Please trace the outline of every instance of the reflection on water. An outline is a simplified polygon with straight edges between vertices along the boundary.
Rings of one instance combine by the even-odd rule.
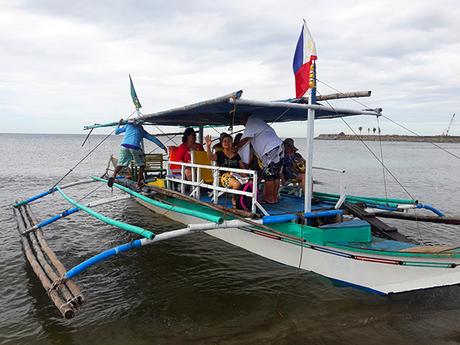
[[[1,135],[0,151],[5,163],[0,168],[3,183],[0,187],[1,256],[0,315],[0,343],[5,344],[86,344],[90,342],[117,344],[179,344],[186,343],[209,344],[341,344],[345,343],[364,344],[418,344],[422,343],[449,344],[460,342],[460,333],[457,325],[460,318],[460,291],[457,286],[385,297],[370,295],[353,289],[336,287],[327,279],[264,259],[204,234],[180,238],[121,255],[89,270],[77,280],[88,301],[76,318],[70,321],[61,319],[27,264],[22,252],[11,207],[13,201],[46,189],[82,156],[88,152],[89,147],[79,148],[85,136],[33,135]],[[415,197],[453,214],[460,208],[458,177],[458,162],[427,144],[413,143],[383,143],[386,164]],[[130,240],[135,236],[102,224],[83,214],[76,214],[46,228],[46,238],[66,266],[70,267],[99,252]],[[316,144],[315,165],[346,169],[349,194],[384,195],[382,169],[359,142],[321,141]],[[103,214],[159,232],[174,229],[180,226],[130,201],[114,205],[106,205],[101,208]],[[429,243],[458,243],[457,227],[394,222],[406,234]],[[117,151],[118,138],[112,138],[70,177],[69,182],[103,170],[110,154]],[[33,209],[40,220],[68,207],[57,194],[38,203]],[[337,176],[321,172],[314,178],[333,184],[320,186],[325,191],[337,189]],[[387,193],[394,197],[407,197],[397,184],[387,175]],[[87,200],[107,197],[109,191],[102,187]],[[72,196],[81,197],[93,186],[72,190]],[[448,144],[450,150],[460,154],[460,145]],[[95,136],[91,138],[93,146],[101,137]],[[297,146],[302,149],[305,144],[299,141]],[[369,143],[375,149],[379,143]]]

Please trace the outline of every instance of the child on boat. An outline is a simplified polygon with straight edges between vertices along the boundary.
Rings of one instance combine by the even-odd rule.
[[[206,145],[206,149],[208,157],[211,161],[215,161],[217,165],[221,167],[241,169],[245,168],[244,164],[241,159],[240,155],[234,151],[233,146],[233,140],[231,136],[226,133],[222,138],[221,142],[222,146],[222,150],[212,153],[211,148],[212,138],[209,134],[205,137]],[[220,176],[220,181],[222,186],[226,188],[239,189],[241,186],[240,177],[238,174],[230,172],[222,172]],[[234,193],[232,196],[232,203],[233,207],[236,207],[236,199]]]
[[[125,133],[121,146],[117,165],[112,176],[108,181],[108,186],[113,187],[114,180],[123,167],[127,167],[133,159],[139,168],[139,170],[137,181],[137,187],[139,188],[143,186],[145,162],[143,148],[143,138],[153,142],[167,152],[166,147],[154,136],[145,131],[142,125],[136,122],[131,122],[127,123],[122,127],[123,119],[121,119],[119,123],[118,127],[115,131],[116,135],[123,133]]]
[[[184,132],[182,139],[182,144],[178,147],[176,159],[181,162],[187,163],[191,163],[191,151],[205,151],[202,145],[196,142],[196,134],[194,128],[187,128]],[[192,171],[190,167],[185,167],[185,178],[190,181],[192,180]]]

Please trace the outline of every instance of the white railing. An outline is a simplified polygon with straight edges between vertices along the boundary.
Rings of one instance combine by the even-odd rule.
[[[346,172],[344,169],[340,169],[321,167],[317,167],[313,166],[313,169],[316,170],[328,171],[333,172],[339,174],[339,185],[340,197],[334,207],[335,209],[339,209],[342,205],[346,198],[346,186],[344,181],[344,177]]]
[[[257,171],[252,170],[222,167],[212,165],[178,162],[166,160],[167,168],[167,173],[166,180],[168,189],[172,188],[171,182],[180,184],[180,192],[185,195],[185,186],[188,185],[193,187],[189,195],[199,200],[201,193],[201,188],[205,188],[212,191],[212,200],[214,204],[218,204],[218,200],[221,194],[226,193],[237,195],[242,195],[251,198],[251,212],[255,213],[258,207],[265,216],[269,213],[257,202],[257,194],[258,190],[257,186],[258,178]],[[249,180],[252,180],[253,187],[251,192],[244,191],[220,186],[220,172],[231,172],[248,175]],[[335,209],[339,209],[345,200],[346,196],[346,187],[344,180],[345,170],[332,168],[314,166],[313,170],[327,171],[339,174],[339,185],[340,197],[334,207]],[[212,170],[213,181],[212,184],[206,183],[202,178],[202,169],[207,169]],[[185,171],[186,167],[191,169],[192,180],[185,179]],[[171,165],[180,166],[180,172],[175,174],[171,169]],[[176,172],[178,169],[174,169]]]
[[[257,182],[258,177],[256,171],[252,170],[221,167],[213,165],[207,165],[192,163],[177,162],[166,160],[167,168],[167,174],[166,178],[167,184],[167,188],[171,190],[171,182],[180,183],[181,194],[185,194],[185,186],[188,185],[194,187],[189,195],[199,200],[201,188],[205,188],[211,190],[213,194],[212,200],[214,204],[218,204],[219,192],[245,196],[250,197],[252,201],[251,212],[255,213],[258,207],[264,214],[268,214],[264,209],[257,201],[257,191],[258,193]],[[220,172],[230,172],[248,175],[249,180],[252,180],[253,187],[251,192],[250,192],[219,186]],[[213,179],[213,183],[209,184],[204,181],[201,176],[201,169],[207,169],[212,170]],[[187,180],[185,177],[185,171],[186,167],[191,169],[192,180]],[[174,174],[171,169],[171,165],[175,165],[180,166],[180,174]]]

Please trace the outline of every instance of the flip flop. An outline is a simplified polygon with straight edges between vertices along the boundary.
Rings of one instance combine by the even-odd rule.
[[[262,204],[269,204],[274,205],[272,204],[277,204],[281,201],[272,202],[269,202],[263,199],[260,201],[258,201]]]
[[[114,180],[116,180],[112,177],[109,178],[107,183],[108,187],[112,188],[114,183]]]

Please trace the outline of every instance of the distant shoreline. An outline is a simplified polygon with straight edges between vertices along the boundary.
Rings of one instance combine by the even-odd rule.
[[[460,136],[419,136],[397,135],[380,135],[376,134],[368,135],[349,135],[341,133],[339,134],[321,134],[314,139],[321,140],[351,140],[378,141],[403,142],[424,142],[447,143],[460,143]]]

